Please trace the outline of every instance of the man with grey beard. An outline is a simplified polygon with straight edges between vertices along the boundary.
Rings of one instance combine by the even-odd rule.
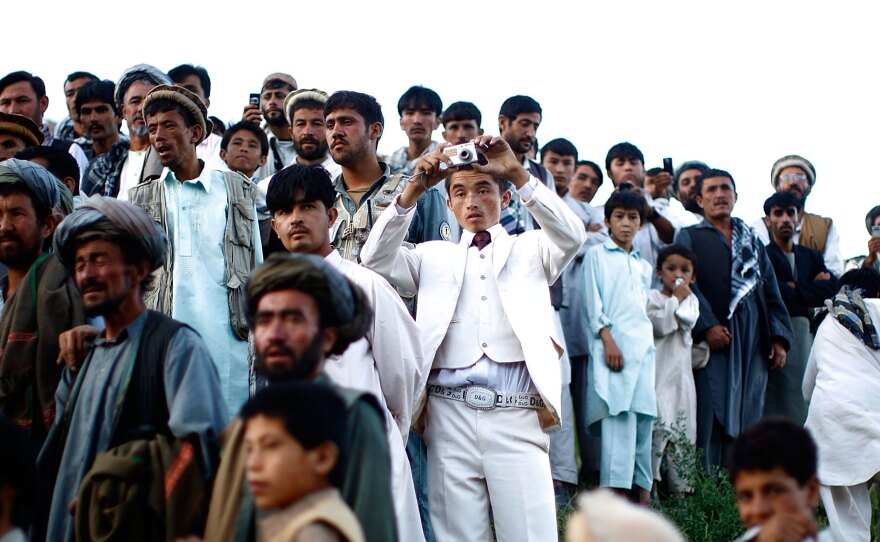
[[[95,194],[127,200],[128,190],[150,176],[161,174],[162,167],[154,149],[150,146],[149,135],[142,111],[142,101],[152,88],[161,84],[172,84],[165,73],[150,65],[138,64],[124,71],[116,86],[115,99],[128,127],[129,138],[120,138],[109,151],[97,157],[90,163],[81,183],[81,192],[87,197]]]

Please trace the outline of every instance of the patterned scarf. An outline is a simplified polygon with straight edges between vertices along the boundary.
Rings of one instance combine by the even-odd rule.
[[[825,304],[829,314],[833,317],[850,332],[868,347],[874,350],[880,350],[880,340],[870,314],[862,298],[860,289],[853,290],[850,286],[843,286],[834,298],[826,300]]]
[[[728,319],[732,318],[735,311],[739,304],[761,281],[760,263],[758,257],[758,245],[759,241],[751,228],[738,218],[731,218],[732,229],[731,248],[731,276],[729,312]]]

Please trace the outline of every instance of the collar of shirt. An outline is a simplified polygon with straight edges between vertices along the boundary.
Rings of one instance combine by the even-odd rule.
[[[506,236],[507,232],[500,223],[497,223],[487,230],[490,233],[492,242],[496,240],[501,236]],[[472,232],[462,228],[462,234],[459,243],[466,247],[470,247],[476,232]]]
[[[630,252],[628,253],[622,248],[610,237],[604,241],[603,245],[606,250],[611,251],[615,251],[627,254],[631,257],[637,258],[641,258],[640,251],[633,245]]]
[[[373,182],[369,189],[364,194],[361,198],[361,202],[366,201],[366,198],[373,193],[376,188],[384,183],[386,179],[388,179],[392,176],[390,166],[383,162],[379,162],[379,166],[383,169],[383,175]],[[339,193],[349,197],[344,181],[342,172],[340,172],[334,180],[334,187],[337,193]]]
[[[324,259],[335,268],[339,268],[339,264],[342,260],[341,256],[337,250],[332,250]]]
[[[98,347],[107,346],[114,346],[124,342],[131,336],[137,336],[142,330],[149,311],[145,310],[136,317],[118,336],[112,340],[105,337],[106,329],[98,336],[86,342],[92,346]]]
[[[185,180],[184,183],[189,183],[196,184],[201,183],[206,192],[210,192],[212,181],[212,170],[209,169],[201,159],[199,161],[202,167],[201,173],[195,179]],[[166,182],[171,181],[180,183],[174,174],[169,168],[165,167],[163,170],[162,177]]]
[[[50,146],[53,142],[55,138],[53,133],[49,129],[48,125],[45,123],[43,123],[40,128],[40,131],[44,134],[44,139],[41,145],[44,146]]]

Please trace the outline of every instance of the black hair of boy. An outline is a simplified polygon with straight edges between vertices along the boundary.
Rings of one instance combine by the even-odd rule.
[[[384,117],[379,103],[373,96],[355,91],[340,90],[332,94],[328,99],[324,106],[323,110],[325,118],[331,113],[340,109],[353,109],[363,118],[367,127],[372,124],[378,122],[384,126]]]
[[[479,128],[481,126],[482,118],[481,112],[474,103],[463,101],[458,101],[450,105],[442,114],[442,121],[444,125],[450,121],[454,121],[475,120]]]
[[[595,173],[598,178],[597,188],[603,184],[604,180],[604,175],[599,165],[593,161],[587,160],[578,160],[576,163],[576,169],[582,166],[587,166],[594,170]]]
[[[329,482],[338,488],[342,485],[347,449],[347,411],[344,402],[330,386],[312,382],[286,382],[266,387],[245,403],[241,409],[240,416],[245,423],[258,416],[280,420],[288,433],[306,450],[310,450],[323,443],[329,441],[336,445],[339,452],[339,458],[329,476]]]
[[[69,177],[75,180],[74,189],[71,195],[79,195],[79,188],[80,170],[75,158],[67,151],[59,148],[39,145],[39,146],[28,147],[16,153],[15,158],[30,161],[36,158],[40,158],[47,161],[47,165],[46,169],[62,182],[64,178]]]
[[[169,70],[167,76],[176,84],[190,76],[195,75],[199,80],[206,99],[209,99],[211,94],[211,80],[206,69],[201,66],[195,66],[191,64],[183,64]]]
[[[782,209],[788,209],[794,207],[798,209],[802,209],[802,200],[796,193],[789,191],[784,191],[782,192],[777,192],[770,196],[763,204],[763,209],[766,216],[770,216],[771,210],[775,207]]]
[[[237,133],[244,130],[252,133],[257,138],[260,143],[261,151],[261,156],[266,157],[269,151],[269,144],[267,135],[257,124],[247,121],[240,121],[225,130],[221,140],[221,149],[226,150],[232,138]]]
[[[779,468],[796,480],[799,486],[804,487],[817,473],[817,447],[812,437],[804,427],[782,418],[766,418],[745,431],[732,443],[728,457],[728,469],[731,481],[736,482],[737,476],[740,472],[755,471],[770,471]]]
[[[621,190],[613,193],[606,202],[604,206],[604,212],[606,220],[610,220],[614,210],[618,209],[639,211],[640,223],[644,224],[647,212],[647,203],[644,197],[630,190]]]
[[[541,159],[543,159],[546,152],[552,152],[561,156],[573,156],[576,163],[578,159],[578,151],[574,144],[568,140],[563,138],[556,138],[545,144],[540,150]]]
[[[397,105],[398,114],[402,116],[405,109],[415,109],[424,106],[434,111],[436,116],[440,117],[443,109],[441,97],[433,90],[422,86],[415,85],[409,88],[400,98]]]
[[[671,256],[677,255],[690,261],[695,272],[696,269],[697,258],[695,253],[689,248],[685,246],[677,244],[673,244],[662,248],[658,252],[656,263],[656,270],[661,272],[663,263]]]
[[[619,158],[625,160],[636,159],[644,165],[644,157],[642,152],[634,145],[628,142],[621,142],[611,147],[606,155],[605,166],[607,171],[611,171],[611,165],[614,160]]]
[[[293,164],[284,168],[275,174],[269,184],[267,191],[266,201],[268,209],[273,216],[278,212],[290,212],[296,203],[321,201],[327,211],[334,206],[336,192],[331,180],[330,174],[321,166],[306,166],[298,164]],[[298,193],[302,193],[297,200],[296,197]]]
[[[735,193],[736,191],[736,184],[731,174],[724,170],[711,168],[696,178],[694,186],[695,186],[695,195],[702,195],[702,186],[705,179],[714,178],[726,178],[730,180]]]

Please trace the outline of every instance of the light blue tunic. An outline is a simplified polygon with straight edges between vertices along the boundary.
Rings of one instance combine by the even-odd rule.
[[[65,420],[69,418],[69,425],[52,500],[47,540],[58,541],[73,541],[73,519],[68,510],[68,505],[77,495],[80,484],[99,453],[107,451],[113,437],[113,422],[117,404],[124,393],[125,375],[137,350],[148,312],[144,311],[113,342],[98,338],[81,384],[73,413],[66,412],[65,407],[77,376],[65,368],[56,393],[57,415],[46,444],[61,438]],[[194,433],[200,437],[202,450],[209,450],[208,443],[217,439],[230,418],[225,405],[217,395],[219,381],[205,344],[192,330],[182,327],[170,340],[164,361],[164,380],[169,418],[169,427],[175,438]]]
[[[586,253],[583,278],[589,329],[590,356],[594,362],[590,363],[588,373],[587,402],[589,415],[588,423],[593,424],[608,416],[614,416],[627,411],[654,417],[656,413],[654,344],[652,325],[646,313],[647,294],[651,286],[652,269],[635,248],[628,254],[609,238],[604,244],[592,246]],[[598,334],[603,327],[609,327],[612,336],[623,356],[623,369],[619,372],[611,371],[605,362],[604,346]]]
[[[231,414],[236,413],[248,398],[248,342],[237,340],[230,324],[224,255],[224,240],[227,218],[227,194],[222,172],[204,169],[198,178],[180,183],[167,167],[164,172],[166,211],[169,234],[173,248],[173,276],[172,317],[193,327],[204,338],[219,373],[222,396]],[[255,248],[256,263],[262,263],[262,246],[257,242]],[[254,221],[253,239],[260,240],[259,225]]]

